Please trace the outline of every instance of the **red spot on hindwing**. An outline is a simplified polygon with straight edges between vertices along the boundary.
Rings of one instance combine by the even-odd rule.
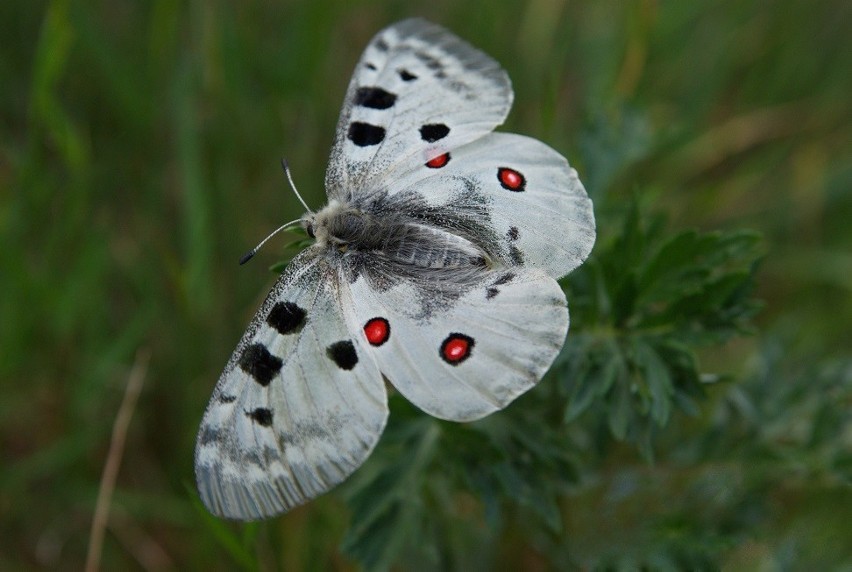
[[[506,167],[500,167],[497,172],[497,177],[502,187],[508,190],[516,192],[524,191],[526,182],[525,178],[519,171]]]
[[[450,157],[449,151],[448,152],[438,156],[425,163],[426,166],[434,169],[441,168],[448,164]]]
[[[364,332],[368,342],[374,346],[381,346],[390,338],[390,326],[388,320],[382,317],[376,317],[369,320],[364,326]]]
[[[443,342],[440,348],[440,355],[443,360],[451,365],[457,365],[468,358],[471,354],[472,349],[475,343],[473,338],[464,334],[456,333],[451,333]]]

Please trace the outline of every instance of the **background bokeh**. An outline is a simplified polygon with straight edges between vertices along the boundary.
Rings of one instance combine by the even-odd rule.
[[[504,129],[540,138],[570,158],[597,204],[602,242],[607,238],[607,216],[638,195],[646,212],[666,215],[671,229],[755,229],[764,235],[755,295],[765,302],[754,333],[700,353],[704,372],[723,375],[690,418],[679,412],[658,434],[662,449],[652,463],[631,447],[612,443],[561,503],[564,524],[543,540],[530,541],[522,518],[505,518],[497,529],[479,517],[477,496],[465,496],[464,525],[492,540],[466,552],[475,562],[517,569],[595,567],[629,553],[652,567],[660,533],[669,545],[706,553],[708,563],[738,569],[848,569],[852,564],[850,471],[852,467],[852,224],[852,4],[842,0],[712,0],[707,2],[511,0],[405,2],[397,1],[33,1],[5,0],[0,7],[0,569],[80,569],[85,559],[93,511],[114,422],[131,370],[144,368],[144,385],[130,425],[102,553],[104,569],[354,568],[365,559],[337,547],[352,524],[347,503],[335,492],[268,524],[244,526],[212,523],[195,501],[192,462],[196,429],[216,378],[274,276],[267,268],[282,256],[274,242],[246,267],[236,266],[238,257],[278,224],[302,214],[277,165],[285,156],[309,205],[323,204],[322,179],[337,115],[354,64],[372,34],[393,21],[417,14],[442,24],[501,61],[514,82],[515,106]],[[687,497],[691,503],[667,529],[648,525]],[[709,453],[697,445],[712,436],[728,450]],[[463,546],[467,535],[448,529],[446,544]],[[715,486],[694,485],[698,474]]]

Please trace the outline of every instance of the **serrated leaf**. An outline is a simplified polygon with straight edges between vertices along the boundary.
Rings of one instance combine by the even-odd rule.
[[[611,341],[605,345],[606,350],[601,352],[601,358],[604,363],[599,379],[596,385],[596,393],[600,396],[606,395],[611,389],[617,380],[627,375],[624,357],[621,352],[618,345]]]
[[[694,230],[688,230],[674,236],[664,243],[651,258],[640,274],[639,287],[643,293],[658,289],[657,295],[673,287],[677,287],[675,278],[683,273],[684,269],[695,264],[698,257],[707,250],[713,247],[717,241],[715,237],[708,235],[701,236]],[[659,288],[659,283],[666,281],[672,282],[670,288]]]
[[[400,527],[401,514],[403,509],[398,503],[394,503],[366,526],[362,527],[357,531],[351,528],[341,543],[341,550],[355,558],[370,570],[386,570],[392,565],[401,542]]]
[[[672,380],[667,367],[655,350],[641,339],[637,338],[633,340],[636,361],[643,374],[644,380],[650,392],[651,405],[650,410],[651,417],[659,426],[663,426],[668,420],[671,410],[671,397],[674,391]]]
[[[563,422],[569,422],[577,418],[594,400],[596,396],[596,380],[594,376],[590,375],[593,371],[593,365],[590,360],[586,360],[584,369],[575,374],[570,381],[573,388],[568,400],[568,404],[565,410],[563,417]]]
[[[729,262],[748,265],[758,256],[757,247],[761,240],[761,234],[750,230],[742,230],[726,233],[713,233],[717,239],[713,249],[707,252],[707,264],[720,267]]]

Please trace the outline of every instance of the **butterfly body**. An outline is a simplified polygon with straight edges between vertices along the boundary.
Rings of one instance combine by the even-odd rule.
[[[456,212],[434,213],[420,201],[412,201],[411,198],[388,197],[386,193],[375,193],[364,205],[352,206],[333,200],[316,214],[307,215],[303,220],[306,231],[317,240],[312,248],[333,258],[340,258],[340,263],[356,275],[364,272],[380,281],[382,277],[407,277],[418,281],[439,280],[450,287],[460,288],[484,270],[492,266],[494,258],[488,251],[495,241],[487,232],[487,220],[476,221],[486,215],[481,209],[465,208],[456,202]]]
[[[383,207],[372,204],[362,209],[333,201],[315,215],[310,215],[302,221],[306,230],[316,241],[315,249],[335,249],[341,252],[350,252],[350,256],[363,254],[382,259],[389,264],[397,264],[401,267],[442,269],[485,265],[486,253],[469,240],[451,231],[432,224],[428,221],[409,217],[402,212],[386,211]]]
[[[583,262],[594,242],[595,230],[591,203],[576,173],[562,156],[541,142],[519,135],[491,132],[507,115],[513,97],[508,77],[495,61],[440,27],[421,20],[406,20],[383,30],[368,44],[347,91],[326,177],[327,206],[300,219],[314,243],[291,261],[249,326],[219,380],[201,425],[196,452],[196,475],[202,500],[215,515],[246,520],[274,515],[302,503],[341,482],[367,458],[382,432],[388,415],[385,380],[426,413],[452,421],[473,421],[504,407],[540,380],[563,345],[569,323],[566,299],[556,280]]]

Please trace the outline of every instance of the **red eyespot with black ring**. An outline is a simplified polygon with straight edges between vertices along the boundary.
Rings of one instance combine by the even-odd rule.
[[[515,192],[521,192],[525,190],[526,181],[524,176],[519,171],[506,167],[500,167],[497,172],[497,178],[503,188]]]
[[[473,338],[464,334],[458,333],[451,333],[443,342],[440,348],[439,354],[445,362],[451,365],[457,365],[469,358],[475,343]]]
[[[447,165],[451,158],[448,152],[441,155],[437,156],[424,164],[429,168],[436,169],[441,168]]]
[[[387,319],[380,317],[376,317],[369,320],[364,326],[364,332],[368,342],[372,345],[377,347],[383,345],[390,338],[390,325]]]

